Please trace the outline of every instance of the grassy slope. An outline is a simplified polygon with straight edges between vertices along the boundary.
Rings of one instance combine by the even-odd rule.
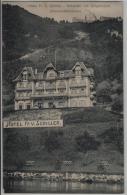
[[[35,160],[35,165],[32,169],[52,171],[55,167],[56,160],[70,160],[73,162],[71,166],[67,168],[63,163],[61,168],[64,172],[65,170],[74,171],[81,171],[94,172],[98,172],[97,165],[103,160],[109,163],[109,167],[105,170],[110,173],[123,173],[123,155],[120,153],[115,145],[110,143],[105,145],[103,138],[99,136],[101,134],[112,126],[114,126],[115,122],[119,117],[101,109],[95,108],[93,109],[78,109],[62,110],[64,122],[64,126],[61,128],[38,128],[28,129],[30,128],[24,129],[11,129],[13,131],[18,132],[19,136],[27,135],[30,143],[30,148],[28,151],[24,151],[21,155],[26,156],[26,160]],[[86,153],[78,152],[75,146],[75,137],[78,135],[82,135],[84,131],[87,131],[97,139],[95,140],[99,140],[101,143],[100,147],[94,151],[90,151]],[[51,131],[59,131],[64,133],[60,140],[62,146],[51,152],[49,152],[45,149],[42,141],[44,134],[44,132],[48,132],[49,136]],[[35,111],[35,112],[31,111],[29,118],[31,119],[32,112],[37,116],[38,112],[38,116],[45,111]],[[5,129],[5,134],[10,130]],[[19,119],[23,113],[18,115]],[[10,115],[13,116],[13,114]]]

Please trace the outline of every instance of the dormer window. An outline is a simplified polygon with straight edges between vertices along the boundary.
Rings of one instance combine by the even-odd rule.
[[[75,71],[75,75],[77,76],[81,76],[81,67],[80,66],[76,66]]]
[[[49,70],[47,73],[47,78],[55,78],[56,76],[56,72],[53,70]]]
[[[24,71],[23,74],[23,79],[25,82],[28,78],[28,74],[27,71]]]

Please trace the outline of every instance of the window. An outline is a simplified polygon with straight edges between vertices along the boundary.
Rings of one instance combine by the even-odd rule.
[[[59,105],[62,106],[66,105],[65,104],[65,102],[63,101],[59,101]]]
[[[28,111],[30,109],[30,105],[28,103],[27,108]]]
[[[27,74],[23,74],[23,80],[27,80]]]
[[[27,95],[28,97],[32,95],[31,94],[30,92],[27,92]]]
[[[36,87],[39,87],[39,82],[37,82],[36,85]]]
[[[17,82],[16,87],[19,87],[19,83],[18,84]]]
[[[67,90],[64,89],[58,89],[59,93],[63,93]]]
[[[60,77],[64,77],[64,72],[60,72]]]
[[[38,102],[38,108],[41,109],[43,108],[43,103],[42,102]]]
[[[65,80],[62,80],[58,81],[58,86],[57,87],[59,92],[61,92],[61,93],[66,91],[66,84]]]
[[[28,74],[28,78],[31,78],[31,74],[29,72]]]
[[[54,75],[55,77],[54,72],[50,72],[52,73],[49,73],[49,77],[54,77]]]
[[[57,91],[54,89],[48,89],[45,91],[49,94],[53,94]]]
[[[80,100],[79,102],[79,106],[84,106],[85,101],[84,100]]]
[[[39,87],[43,87],[44,86],[43,82],[40,81],[39,83]]]
[[[81,74],[81,70],[80,66],[78,66],[75,68],[75,72],[76,76],[80,76]]]
[[[47,78],[55,78],[56,74],[57,73],[53,70],[49,70],[47,73]]]
[[[22,110],[23,108],[21,103],[19,106],[19,110]]]
[[[70,90],[72,94],[77,94],[77,89],[73,88],[70,89]]]
[[[20,83],[17,83],[17,87],[22,87],[22,82],[18,82]]]
[[[49,104],[48,102],[49,108],[55,108],[55,106],[53,102],[49,102]]]

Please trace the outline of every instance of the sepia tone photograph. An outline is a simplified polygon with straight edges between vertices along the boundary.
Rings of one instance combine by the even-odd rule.
[[[2,193],[28,193],[37,194],[50,193],[107,194],[120,194],[124,193],[124,149],[123,92],[123,1],[30,1],[2,1],[2,100],[2,187]]]

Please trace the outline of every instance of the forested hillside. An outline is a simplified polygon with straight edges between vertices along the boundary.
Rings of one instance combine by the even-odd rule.
[[[56,66],[58,70],[71,69],[77,61],[83,61],[87,67],[93,67],[95,75],[97,98],[97,103],[111,104],[110,105],[114,111],[121,112],[123,107],[123,34],[122,19],[116,18],[104,21],[97,21],[90,23],[72,23],[65,21],[58,22],[51,18],[42,18],[32,14],[20,7],[4,4],[3,7],[3,65],[3,97],[4,111],[11,111],[3,113],[4,117],[8,117],[13,120],[14,116],[19,117],[15,120],[20,120],[26,116],[30,119],[35,116],[38,117],[45,115],[44,110],[34,110],[12,111],[14,105],[14,83],[12,82],[20,72],[24,66],[31,66],[38,69],[38,71],[42,71],[47,63],[55,61],[54,57],[56,51]],[[61,110],[63,116],[64,126],[61,128],[24,128],[19,131],[19,129],[4,129],[4,138],[3,142],[4,156],[4,168],[9,168],[25,169],[25,163],[30,160],[35,161],[34,169],[53,171],[54,170],[64,170],[67,169],[58,163],[67,160],[72,161],[72,171],[78,171],[110,173],[123,173],[123,125],[119,113],[118,116],[97,106],[93,108],[65,109]],[[108,168],[102,165],[101,160],[109,164]]]
[[[13,92],[14,86],[12,81],[19,73],[24,65],[35,67],[42,71],[46,64],[51,61],[54,63],[54,54],[56,50],[56,64],[58,69],[71,69],[76,61],[83,61],[86,65],[94,68],[97,87],[97,98],[99,101],[100,95],[103,102],[111,102],[115,103],[115,110],[122,110],[123,83],[122,79],[123,75],[123,52],[122,21],[117,18],[104,21],[96,21],[92,23],[71,23],[64,21],[57,22],[52,18],[42,18],[32,14],[22,8],[17,6],[5,5],[4,3],[3,8],[3,71],[4,97],[5,104],[12,103],[13,97]],[[10,95],[9,88],[11,92]]]

